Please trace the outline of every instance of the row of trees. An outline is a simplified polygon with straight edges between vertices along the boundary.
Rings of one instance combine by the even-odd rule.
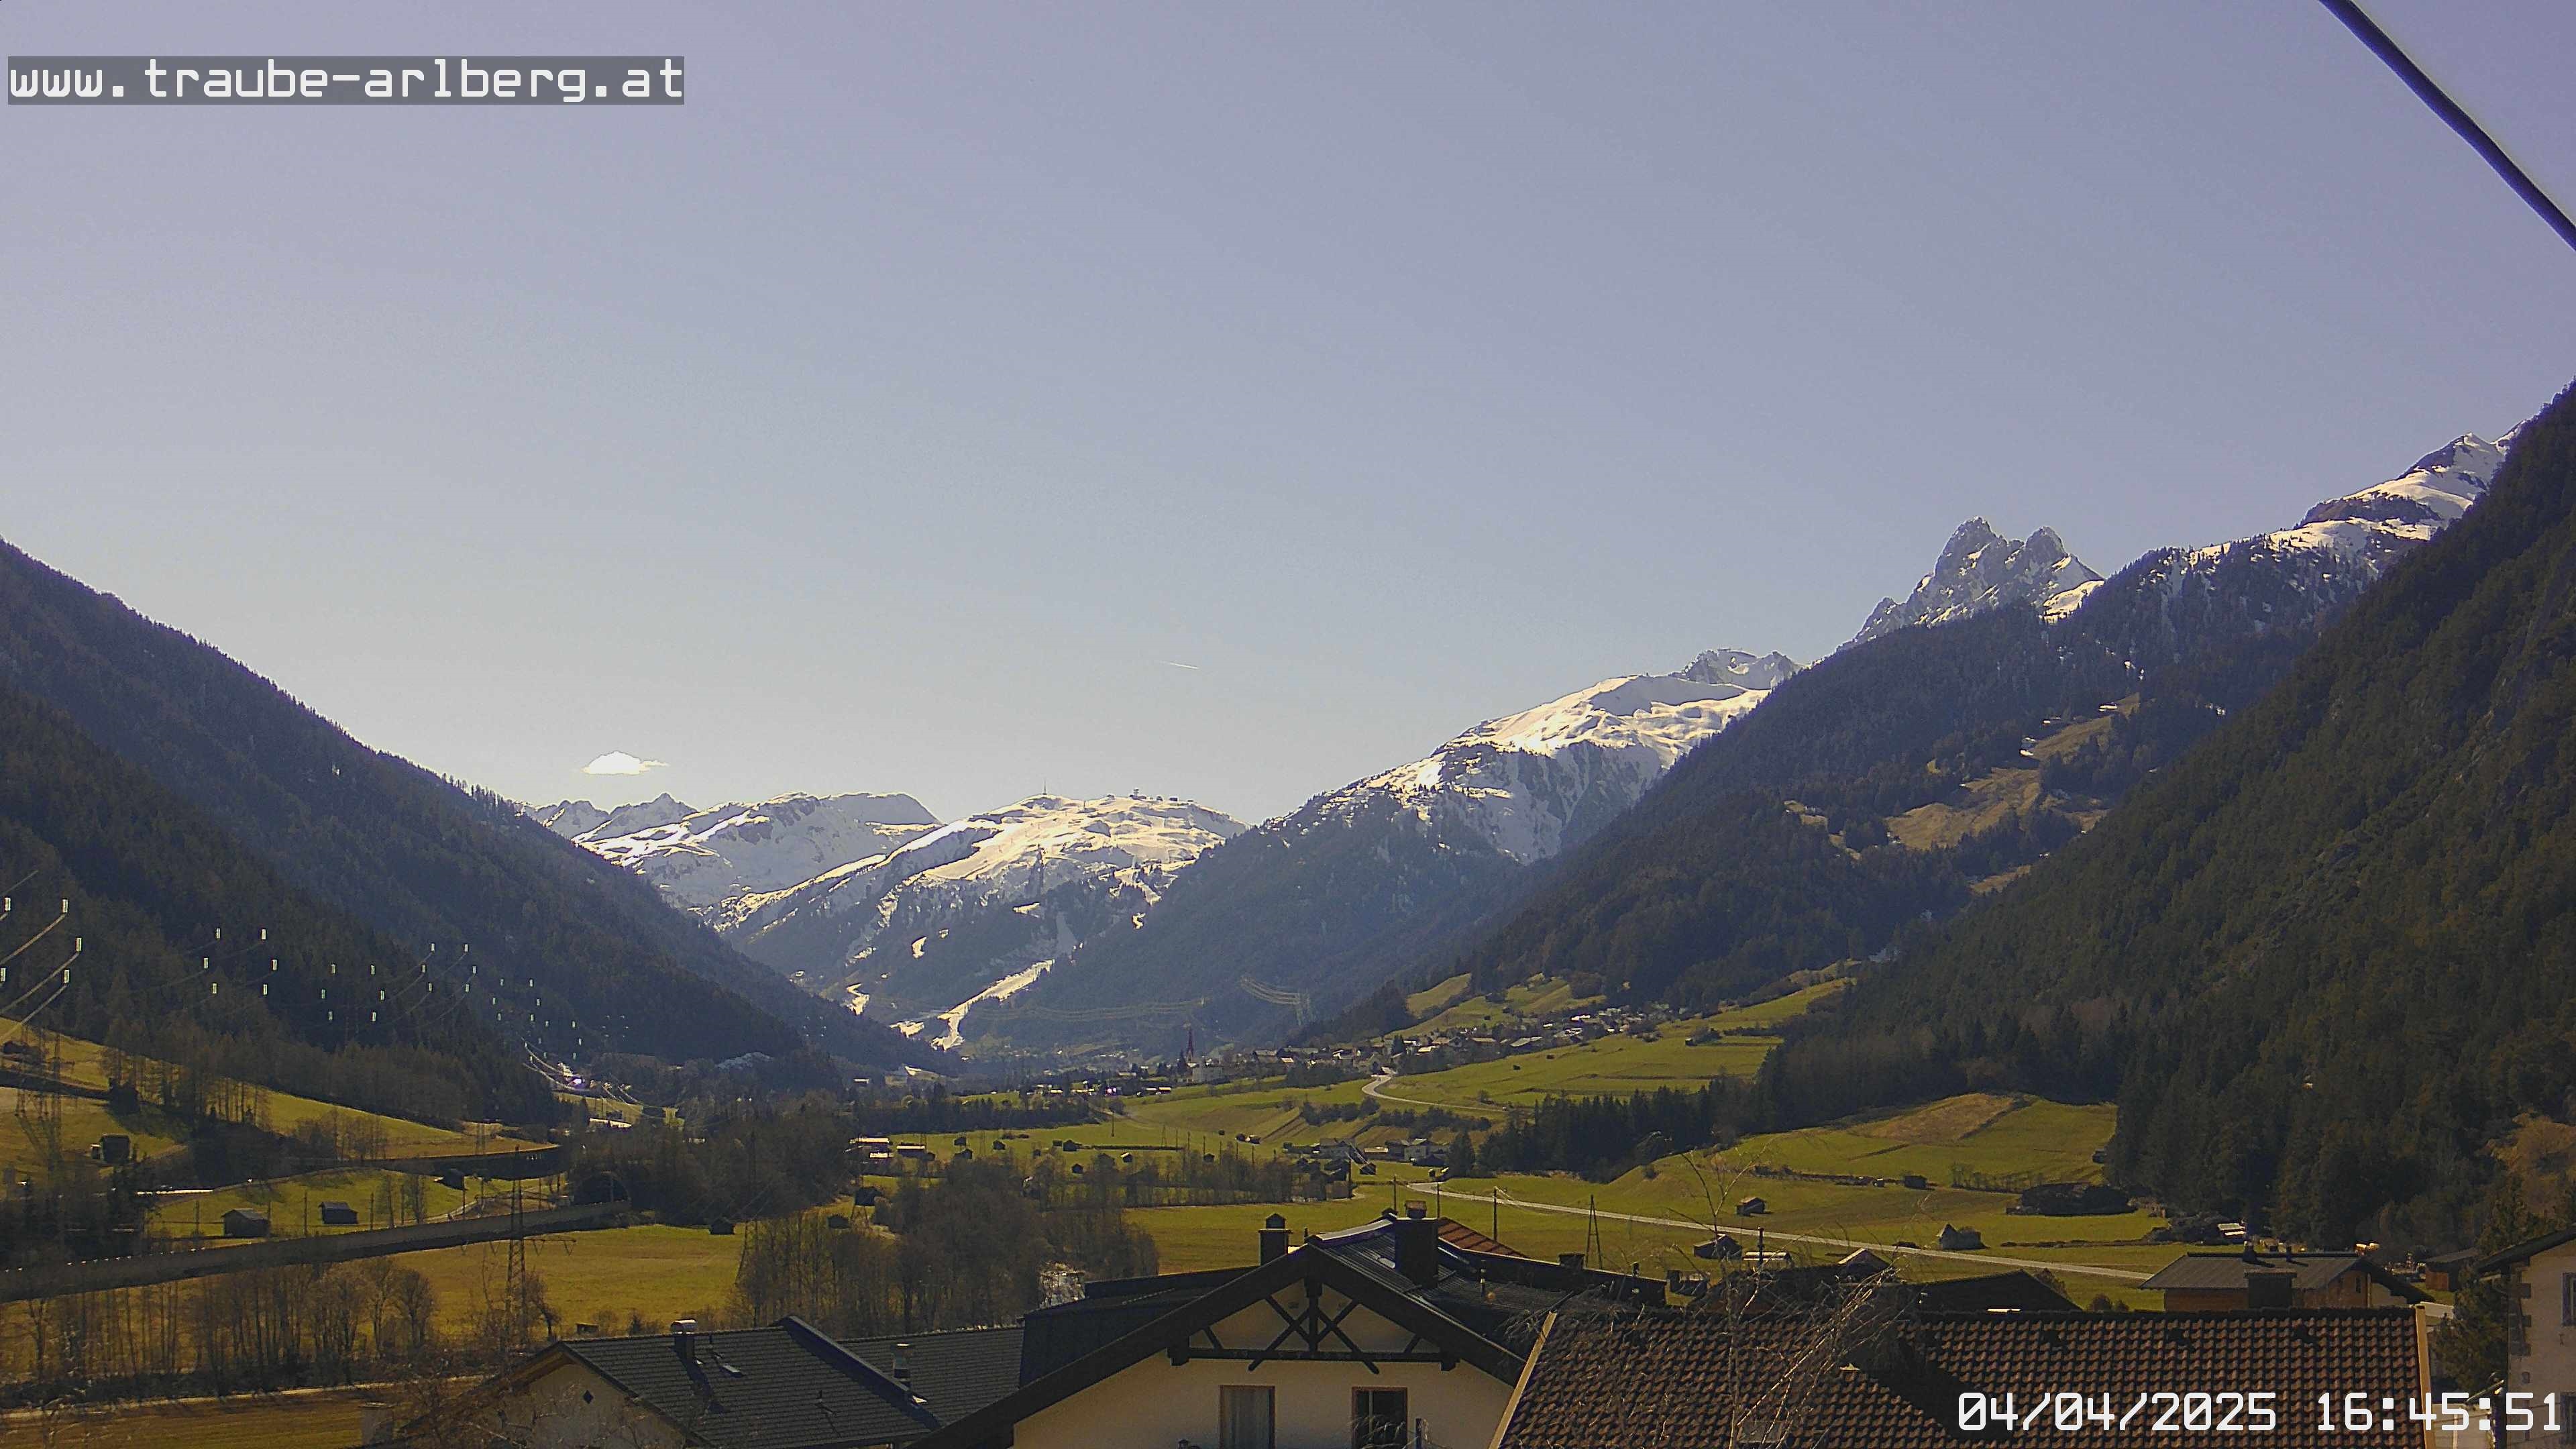
[[[894,1135],[1007,1131],[1070,1125],[1092,1121],[1095,1115],[1089,1104],[1062,1098],[1054,1101],[1015,1101],[990,1093],[958,1098],[939,1086],[925,1095],[866,1099],[854,1104],[849,1112],[853,1130],[862,1135]]]
[[[1718,1077],[1697,1089],[1661,1088],[1628,1096],[1553,1097],[1526,1111],[1516,1110],[1473,1151],[1471,1163],[1463,1165],[1452,1148],[1451,1174],[1566,1171],[1602,1182],[1669,1153],[1729,1145],[1761,1121],[1764,1109],[1757,1093],[1739,1078]]]
[[[1139,1277],[1156,1271],[1153,1239],[1127,1223],[1108,1193],[1072,1193],[1055,1205],[1043,1205],[1024,1190],[1019,1173],[1001,1163],[966,1160],[930,1182],[907,1179],[877,1216],[886,1233],[862,1227],[835,1229],[823,1215],[809,1213],[747,1225],[731,1312],[739,1323],[766,1323],[793,1313],[832,1333],[852,1337],[1012,1322],[1041,1303],[1049,1270],[1066,1265],[1092,1277]]]
[[[0,1317],[0,1363],[8,1383],[0,1401],[24,1405],[66,1394],[103,1400],[172,1393],[224,1393],[350,1382],[418,1369],[462,1353],[468,1362],[488,1362],[505,1344],[516,1343],[530,1324],[506,1305],[504,1284],[488,1284],[469,1332],[453,1343],[440,1335],[438,1297],[423,1275],[383,1257],[336,1265],[271,1268],[140,1288],[71,1295],[16,1304]]]

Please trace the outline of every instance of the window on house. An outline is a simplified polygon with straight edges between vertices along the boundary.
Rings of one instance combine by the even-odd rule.
[[[1222,1449],[1275,1449],[1275,1390],[1269,1386],[1245,1386],[1229,1385],[1220,1387],[1218,1447]]]
[[[1353,1390],[1352,1449],[1401,1449],[1409,1443],[1410,1427],[1408,1392],[1403,1389],[1363,1389]]]
[[[2576,1326],[2576,1273],[2562,1273],[2561,1278],[2561,1326]]]

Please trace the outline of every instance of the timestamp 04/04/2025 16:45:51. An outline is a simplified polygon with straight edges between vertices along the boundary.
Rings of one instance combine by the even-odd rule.
[[[2284,1411],[2277,1394],[2267,1391],[2143,1391],[2123,1400],[2110,1394],[2064,1390],[2030,1395],[1966,1392],[1957,1397],[1957,1428],[1962,1432],[2008,1431],[2199,1433],[2272,1433],[2284,1427]],[[2321,1433],[2430,1432],[2561,1432],[2561,1407],[2557,1393],[2512,1392],[2478,1397],[2463,1393],[2391,1395],[2356,1392],[2319,1394],[2312,1400],[2314,1417],[2299,1411],[2300,1426]]]

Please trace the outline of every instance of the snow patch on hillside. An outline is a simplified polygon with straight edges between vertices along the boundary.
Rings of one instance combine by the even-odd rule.
[[[944,1024],[944,1032],[931,1040],[933,1046],[952,1051],[963,1045],[963,1021],[975,1007],[988,1001],[1002,1001],[1033,984],[1055,964],[1053,959],[1032,963],[1029,967],[993,983],[958,1005],[929,1017],[898,1022],[895,1028],[908,1036],[920,1037],[933,1020]]]

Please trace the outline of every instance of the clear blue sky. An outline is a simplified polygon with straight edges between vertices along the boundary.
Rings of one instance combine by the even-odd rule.
[[[11,53],[685,53],[685,109],[0,110],[0,535],[240,657],[371,743],[527,799],[897,789],[950,816],[1038,791],[1179,793],[1251,818],[1424,751],[1457,729],[1615,673],[1676,666],[1713,644],[1820,655],[1916,577],[1961,517],[2058,530],[2096,566],[2290,522],[2314,499],[2382,478],[2457,433],[2507,428],[2576,375],[2576,258],[2309,0],[2125,3],[1156,6],[6,3],[0,40]],[[2576,9],[2556,0],[2377,0],[2380,17],[2569,204],[2576,204]],[[637,780],[585,779],[581,763],[612,748],[672,763]]]

